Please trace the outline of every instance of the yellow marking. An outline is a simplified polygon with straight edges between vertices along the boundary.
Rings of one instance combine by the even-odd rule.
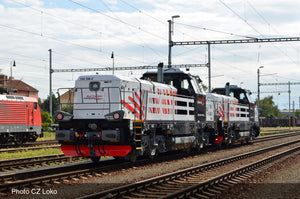
[[[141,135],[141,133],[136,133],[136,135]]]
[[[136,147],[136,150],[141,150],[143,148],[141,147]]]
[[[145,121],[143,120],[133,120],[134,123],[143,123]]]
[[[140,126],[133,126],[133,128],[139,129],[143,128]]]
[[[141,140],[136,140],[136,142],[141,142]]]

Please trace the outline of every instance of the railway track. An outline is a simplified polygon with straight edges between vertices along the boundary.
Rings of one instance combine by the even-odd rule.
[[[41,184],[48,183],[52,183],[55,181],[60,181],[69,180],[73,178],[83,178],[91,176],[96,176],[104,172],[110,172],[123,169],[130,168],[134,166],[143,166],[149,164],[149,160],[140,160],[134,164],[128,162],[124,162],[116,160],[111,160],[109,159],[105,161],[101,161],[101,164],[96,165],[90,162],[79,163],[49,168],[43,168],[37,169],[30,171],[22,171],[15,173],[0,175],[0,192],[9,192],[10,188],[17,187],[28,187]],[[152,163],[163,162],[176,159],[179,159],[185,156],[183,155],[177,158],[178,154],[174,154],[174,156],[170,155],[162,157],[158,157],[157,159],[150,161]],[[19,166],[23,168],[22,163],[18,162],[15,166],[11,163],[11,167],[15,168]],[[279,137],[277,136],[272,136],[272,139],[274,139]],[[260,139],[263,140],[267,141],[266,137]],[[42,160],[37,164],[43,164]],[[29,159],[27,162],[34,161]],[[300,135],[295,133],[292,135]],[[5,162],[8,164],[9,160]]]
[[[81,160],[85,159],[81,157],[71,157],[65,156],[62,154],[57,154],[57,155],[37,156],[38,157],[26,158],[21,158],[17,159],[7,160],[0,161],[0,171],[6,171],[10,170],[21,169],[39,166],[45,166],[54,163],[59,163],[72,162],[80,160]]]
[[[287,133],[280,134],[270,135],[266,136],[258,137],[253,141],[256,142],[261,142],[265,141],[278,139],[288,137],[296,136],[300,134],[300,133],[299,129],[298,131],[294,131],[291,133],[285,132]]]
[[[216,196],[233,185],[245,179],[266,165],[292,153],[300,150],[300,146],[280,152],[270,156],[246,165],[239,168],[233,169],[209,179],[207,179],[207,174],[217,169],[222,170],[226,165],[236,163],[245,159],[263,154],[293,144],[299,143],[300,139],[294,141],[285,143],[236,156],[231,157],[205,164],[174,172],[142,181],[118,187],[108,190],[80,197],[79,199],[102,198],[182,198],[208,198]]]
[[[52,148],[60,148],[60,146],[56,140],[49,140],[47,141],[42,141],[38,142],[28,143],[29,145],[27,146],[33,146],[32,144],[36,144],[34,146],[38,146],[39,147],[24,147],[14,148],[0,149],[0,154],[3,153],[10,153],[22,151],[33,150],[38,150]],[[290,130],[284,130],[282,134],[279,134],[264,136],[256,138],[255,142],[261,142],[263,141],[277,139],[281,137],[288,137],[296,135],[300,133],[300,131],[293,131],[295,133],[288,133],[291,132]],[[45,144],[47,145],[51,145],[49,146],[39,146]]]
[[[46,166],[52,163],[65,162],[73,162],[77,160],[83,160],[86,158],[76,157],[67,157],[62,154],[57,154],[59,155],[53,155],[43,156],[28,158],[24,158],[0,161],[0,171],[6,171],[11,170],[22,169],[31,167],[36,166]],[[296,133],[291,133],[283,135],[274,135],[256,138],[255,142],[262,142],[270,140],[278,139],[282,137],[287,137],[296,136],[300,134],[300,132],[294,132]]]
[[[14,148],[23,147],[40,146],[41,145],[54,145],[56,144],[57,146],[58,142],[57,140],[44,140],[44,141],[28,142],[18,145],[12,144],[6,144],[1,146],[2,149]]]
[[[46,146],[30,147],[26,147],[16,148],[4,149],[0,149],[0,154],[3,153],[11,153],[24,151],[35,150],[49,149],[52,148],[60,148],[60,145],[49,145],[51,146]]]

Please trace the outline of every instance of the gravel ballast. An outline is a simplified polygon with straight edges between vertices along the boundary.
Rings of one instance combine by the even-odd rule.
[[[82,195],[99,191],[105,187],[109,187],[114,186],[118,184],[123,184],[135,182],[137,181],[175,171],[189,167],[194,166],[213,161],[243,153],[259,149],[291,140],[299,139],[300,136],[296,136],[294,137],[286,138],[278,140],[271,140],[273,141],[255,143],[251,145],[246,145],[229,149],[212,152],[207,152],[203,154],[188,157],[177,160],[167,162],[152,164],[145,166],[139,167],[135,167],[128,169],[110,173],[103,173],[99,176],[90,178],[67,181],[63,184],[52,185],[43,187],[41,188],[48,189],[53,189],[57,191],[57,194],[53,195],[30,195],[31,198],[73,198]],[[28,195],[13,194],[15,195],[10,195],[10,198],[28,198]],[[298,172],[298,177],[300,174],[300,172]],[[298,169],[300,168],[298,164]]]

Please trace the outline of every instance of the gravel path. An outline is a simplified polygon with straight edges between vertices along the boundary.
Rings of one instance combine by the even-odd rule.
[[[257,174],[250,179],[234,188],[227,193],[217,198],[228,199],[238,199],[242,198],[247,199],[300,199],[300,152],[296,153],[298,154],[293,155],[282,161],[276,163],[262,171]]]
[[[213,152],[209,152],[199,155],[183,158],[183,159],[160,163],[139,167],[135,167],[128,169],[110,173],[104,173],[100,175],[86,179],[80,179],[69,181],[65,181],[64,184],[51,185],[42,187],[46,191],[51,189],[57,191],[57,194],[42,194],[36,195],[16,194],[10,195],[9,199],[10,198],[74,198],[74,197],[102,190],[114,186],[121,184],[125,184],[134,182],[139,181],[143,179],[152,177],[160,175],[181,169],[209,162],[239,154],[255,150],[269,146],[285,142],[291,140],[299,139],[300,136],[294,136],[296,137],[287,138],[265,142],[254,143],[253,145],[247,145],[235,148]]]

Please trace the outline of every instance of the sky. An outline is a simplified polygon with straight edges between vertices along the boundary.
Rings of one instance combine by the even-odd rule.
[[[174,19],[172,41],[205,41],[256,38],[295,37],[300,37],[300,1],[294,0],[214,0],[206,1],[192,0],[186,1],[164,0],[40,0],[0,0],[0,73],[10,75],[11,69],[15,79],[19,79],[39,90],[39,97],[44,100],[49,94],[49,49],[52,49],[52,69],[71,69],[112,67],[111,53],[114,52],[114,61],[115,67],[126,66],[154,66],[161,62],[167,65],[168,61],[168,22],[174,14],[181,16]],[[257,99],[257,70],[261,65],[260,74],[260,83],[300,83],[300,62],[299,58],[300,42],[282,42],[280,43],[270,43],[211,45],[211,58],[212,88],[223,86],[228,82],[241,86],[253,92],[252,98]],[[208,60],[207,44],[198,46],[172,46],[172,64],[206,64]],[[276,86],[261,86],[261,99],[272,94],[274,103],[281,109],[289,109],[288,92],[288,85]],[[79,75],[95,74],[95,72],[80,72],[66,73],[53,73],[53,94],[60,88],[72,88],[75,82]],[[291,110],[294,102],[296,110],[300,108],[300,85],[291,85]],[[207,68],[191,68],[189,72],[200,76],[204,83],[208,86],[208,73]],[[146,71],[118,71],[114,74],[139,77]],[[12,61],[16,61],[16,67],[11,67]],[[104,74],[110,74],[113,72],[100,72]]]

